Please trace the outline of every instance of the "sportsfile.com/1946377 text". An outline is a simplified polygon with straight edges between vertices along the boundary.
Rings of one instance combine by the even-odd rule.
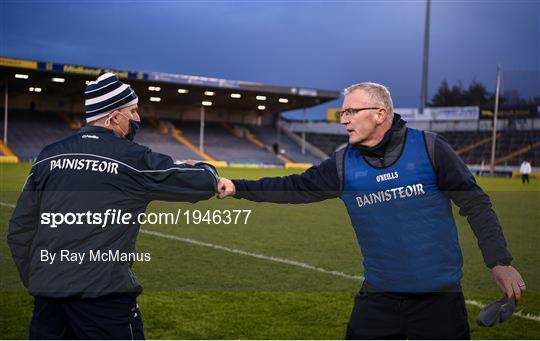
[[[251,209],[240,209],[188,210],[178,209],[174,212],[153,212],[134,214],[118,209],[108,209],[104,212],[70,212],[66,213],[52,212],[42,212],[40,216],[40,224],[55,228],[66,226],[81,225],[96,225],[102,228],[115,225],[143,224],[156,225],[165,225],[169,224],[180,225],[201,224],[226,225],[247,224],[251,213]]]

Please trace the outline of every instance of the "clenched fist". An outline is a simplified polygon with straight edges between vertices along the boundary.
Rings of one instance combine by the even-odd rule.
[[[232,196],[236,193],[236,189],[234,184],[231,180],[221,177],[220,177],[218,181],[217,188],[218,194],[218,198],[221,199],[226,198],[224,197]]]

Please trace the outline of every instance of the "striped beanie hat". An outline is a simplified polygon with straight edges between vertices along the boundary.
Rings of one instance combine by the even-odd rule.
[[[108,72],[100,74],[96,80],[88,83],[85,92],[85,101],[86,121],[89,122],[102,118],[115,110],[127,107],[138,103],[138,96],[130,86],[121,82],[115,74]]]

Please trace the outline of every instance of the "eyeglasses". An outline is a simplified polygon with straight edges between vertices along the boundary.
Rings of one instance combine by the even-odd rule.
[[[349,117],[354,115],[361,111],[368,110],[377,110],[381,108],[375,107],[369,107],[367,108],[349,108],[342,110],[336,112],[336,115],[337,119],[341,119],[342,115],[343,116]]]

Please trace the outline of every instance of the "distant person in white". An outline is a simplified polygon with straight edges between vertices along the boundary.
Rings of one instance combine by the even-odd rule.
[[[522,176],[522,182],[524,185],[526,181],[528,185],[529,183],[529,174],[530,174],[532,170],[531,165],[527,160],[525,160],[521,163],[520,168],[520,170],[519,171]]]
[[[479,176],[483,176],[486,170],[486,166],[484,158],[481,162]]]

